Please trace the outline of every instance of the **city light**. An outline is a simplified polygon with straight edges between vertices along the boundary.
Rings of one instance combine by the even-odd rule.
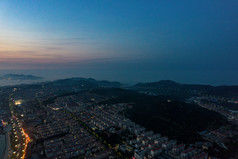
[[[5,126],[7,123],[2,120],[1,121],[3,126]]]
[[[28,134],[25,133],[24,129],[22,129],[23,133],[26,138],[25,143],[22,144],[25,145],[23,150],[21,151],[24,152],[22,157],[20,158],[24,159],[25,158],[27,146],[28,144],[31,140]]]
[[[22,100],[16,100],[14,104],[17,106],[22,104]]]

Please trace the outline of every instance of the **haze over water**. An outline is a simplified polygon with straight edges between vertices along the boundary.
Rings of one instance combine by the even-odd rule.
[[[126,70],[106,69],[98,70],[86,69],[82,69],[66,70],[60,69],[62,70],[16,70],[6,71],[0,70],[0,75],[9,74],[7,73],[23,74],[27,75],[29,74],[45,78],[42,80],[0,80],[0,86],[10,85],[23,84],[27,84],[46,81],[76,77],[93,78],[97,80],[103,80],[116,81],[121,82],[127,84],[134,84],[140,82],[153,82],[161,80],[173,80],[173,81],[185,84],[195,84],[226,85],[238,85],[237,81],[238,77],[235,71],[225,71],[223,72],[219,71],[215,72],[211,71],[180,71],[176,70],[172,71],[170,70],[166,71],[162,71],[143,70],[139,71],[133,70]],[[191,77],[190,74],[195,74]],[[215,75],[218,78],[214,78]]]

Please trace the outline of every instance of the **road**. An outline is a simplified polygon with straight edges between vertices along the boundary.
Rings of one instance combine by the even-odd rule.
[[[11,159],[24,159],[25,157],[27,145],[30,141],[30,139],[28,135],[27,135],[22,127],[21,121],[16,117],[14,113],[14,109],[15,105],[14,105],[12,100],[13,92],[9,97],[9,105],[11,112],[12,116],[11,121],[12,127],[11,142],[11,146],[12,150],[13,150]]]
[[[26,147],[26,138],[23,130],[21,126],[22,126],[18,119],[19,118],[13,117],[12,119],[13,135],[14,140],[12,140],[12,143],[11,143],[14,148],[12,158],[17,159],[22,159],[24,158],[23,155],[25,151]]]

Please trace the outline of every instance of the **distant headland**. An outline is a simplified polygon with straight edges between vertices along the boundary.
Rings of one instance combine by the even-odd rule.
[[[31,75],[17,74],[6,74],[2,76],[0,76],[0,80],[40,80],[44,78],[42,77],[40,77]]]

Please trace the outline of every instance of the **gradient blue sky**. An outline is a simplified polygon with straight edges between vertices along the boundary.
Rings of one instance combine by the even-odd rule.
[[[162,79],[169,79],[181,82],[187,83],[230,84],[238,84],[238,74],[236,73],[238,69],[238,0],[232,0],[227,1],[221,0],[182,0],[178,1],[174,0],[149,1],[133,0],[129,1],[123,0],[99,0],[25,0],[0,0],[0,70],[5,71],[32,72],[46,74],[48,71],[59,72],[51,75],[59,77],[68,76],[88,76],[103,79],[126,81],[154,81]]]

